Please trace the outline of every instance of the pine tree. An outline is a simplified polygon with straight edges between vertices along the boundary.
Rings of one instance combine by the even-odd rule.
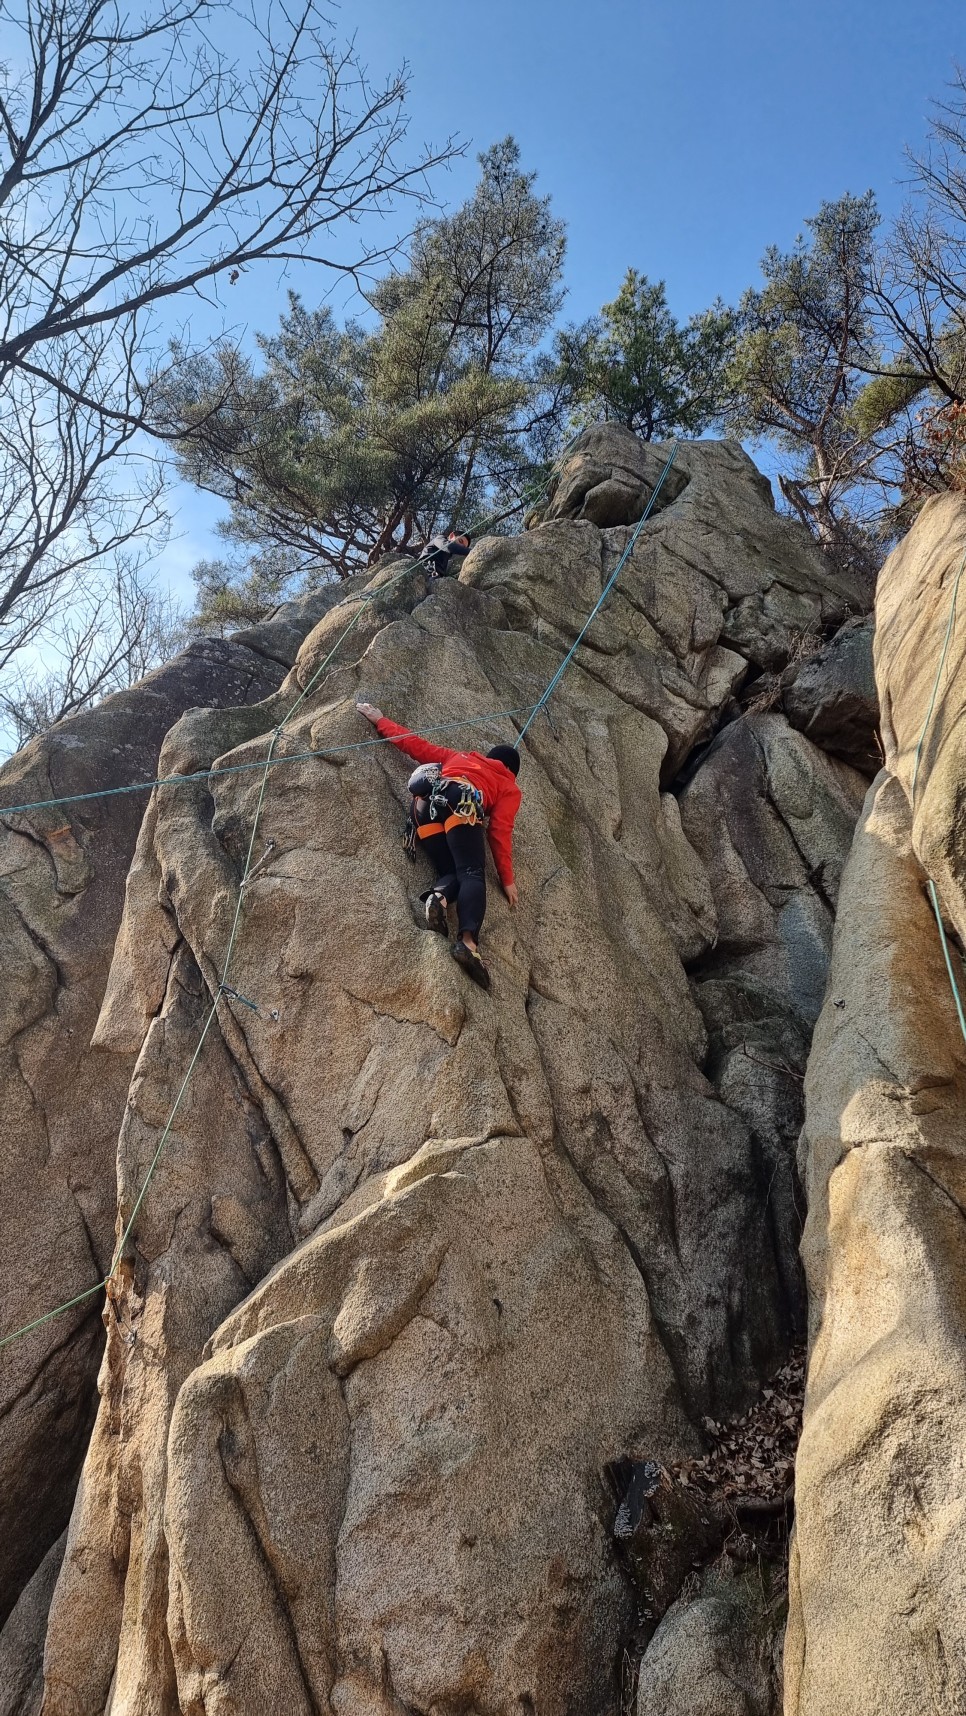
[[[720,301],[681,325],[668,308],[664,281],[650,282],[646,276],[630,268],[616,299],[582,327],[568,330],[557,338],[557,359],[575,427],[602,420],[619,422],[648,441],[673,435],[696,435],[720,420],[728,404],[727,377],[734,346],[735,315]]]
[[[736,398],[731,422],[741,434],[771,439],[788,464],[778,480],[786,501],[828,551],[851,560],[875,562],[875,542],[861,515],[863,489],[873,482],[879,450],[857,405],[870,377],[883,363],[874,305],[875,235],[879,218],[873,193],[823,203],[789,253],[770,246],[762,260],[763,288],[746,291],[739,307],[740,337],[730,376]]]
[[[202,621],[229,623],[251,616],[297,589],[360,570],[387,552],[419,543],[444,526],[467,526],[522,494],[547,452],[553,411],[548,406],[549,361],[537,349],[560,304],[564,230],[521,167],[517,145],[508,138],[480,156],[481,176],[475,192],[459,210],[417,227],[406,267],[378,281],[369,298],[370,317],[339,325],[329,307],[310,310],[294,295],[275,335],[258,339],[259,364],[230,347],[192,358],[179,352],[170,404],[184,475],[230,502],[226,559],[198,569]]]

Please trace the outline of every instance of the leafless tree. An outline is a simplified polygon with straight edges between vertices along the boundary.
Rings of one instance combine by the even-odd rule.
[[[142,554],[132,556],[132,545],[140,539],[146,549],[160,546],[166,533],[161,472],[155,460],[133,451],[134,428],[88,409],[71,397],[71,392],[96,385],[98,374],[113,379],[115,398],[130,397],[132,378],[128,342],[120,339],[109,364],[102,335],[94,346],[64,341],[53,357],[62,388],[39,386],[34,378],[11,373],[0,399],[0,681],[24,646],[40,642],[62,608],[71,606],[97,579],[140,561]]]
[[[183,614],[148,581],[142,581],[137,564],[118,557],[111,582],[96,578],[81,591],[74,590],[70,607],[58,609],[56,618],[45,632],[43,661],[26,659],[22,649],[0,680],[0,732],[9,749],[19,746],[68,715],[90,706],[106,694],[131,686],[179,647],[187,633]]]
[[[871,295],[879,333],[880,363],[865,366],[869,379],[855,414],[858,428],[866,434],[870,459],[869,476],[861,469],[857,478],[881,491],[886,531],[906,529],[927,496],[950,486],[961,488],[966,484],[966,86],[966,72],[957,68],[947,100],[934,105],[926,149],[910,154],[910,197],[876,253]]]
[[[911,196],[882,250],[877,285],[877,305],[899,354],[892,370],[933,389],[941,405],[966,402],[966,71],[957,67],[948,100],[934,106],[927,150],[909,157],[912,171]]]
[[[130,545],[152,538],[162,521],[158,469],[144,452],[144,433],[165,433],[152,411],[156,380],[168,364],[159,313],[172,300],[209,295],[258,262],[310,260],[339,275],[358,275],[388,252],[380,217],[399,196],[423,197],[426,170],[452,152],[450,146],[405,157],[405,72],[373,85],[352,48],[337,46],[317,0],[269,0],[149,0],[145,11],[130,11],[118,0],[0,0],[0,438],[0,675],[11,669],[20,650],[54,632],[63,641],[63,615],[80,611],[97,579],[111,583],[141,560]]]
[[[340,273],[358,273],[387,251],[370,239],[365,217],[386,211],[395,195],[422,193],[426,170],[452,152],[450,145],[413,163],[397,158],[406,130],[404,73],[374,87],[352,48],[336,48],[316,0],[246,10],[228,0],[156,0],[153,10],[135,23],[115,0],[0,0],[0,26],[20,35],[26,70],[15,60],[0,76],[0,381],[12,365],[96,409],[130,418],[130,403],[118,407],[65,378],[50,355],[58,342],[113,327],[131,332],[133,320],[160,303],[266,260],[312,260]],[[230,59],[215,43],[217,35],[249,48],[246,64]]]

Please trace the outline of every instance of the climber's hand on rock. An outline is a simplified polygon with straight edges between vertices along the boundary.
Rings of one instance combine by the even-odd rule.
[[[356,706],[358,712],[374,725],[383,718],[383,714],[381,710],[368,702],[360,701]]]
[[[505,886],[504,891],[511,909],[516,909],[518,902],[518,890],[515,882]]]

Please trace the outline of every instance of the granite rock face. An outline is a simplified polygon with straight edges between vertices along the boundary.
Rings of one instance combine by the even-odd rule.
[[[5,1122],[0,1164],[0,1296],[5,1334],[100,1280],[110,1264],[114,1238],[117,1139],[134,1061],[92,1046],[147,792],[10,814],[2,806],[93,792],[155,776],[163,737],[187,708],[259,702],[281,683],[301,639],[333,600],[328,594],[286,606],[262,628],[235,638],[199,640],[132,689],[109,697],[93,710],[64,720],[0,768],[0,925],[4,978],[0,991],[0,1094]],[[90,1298],[65,1317],[2,1352],[0,1379],[0,1617],[6,1615],[24,1584],[66,1524],[94,1412],[94,1388],[103,1336],[97,1300]]]
[[[775,715],[729,720],[745,676],[784,668],[804,627],[831,635],[862,596],[832,579],[805,534],[774,514],[767,485],[735,445],[685,444],[674,467],[681,485],[645,528],[616,589],[550,705],[523,740],[515,915],[493,886],[483,945],[494,977],[489,995],[468,984],[439,936],[426,935],[416,895],[426,883],[399,846],[408,765],[354,714],[358,695],[458,747],[510,741],[578,631],[631,533],[608,515],[553,517],[521,536],[476,543],[456,582],[412,573],[367,605],[344,648],[278,742],[241,909],[232,976],[142,1204],[137,1201],[220,982],[262,777],[257,769],[156,792],[142,821],[91,1049],[126,1087],[114,1178],[101,1166],[98,1197],[116,1194],[119,1227],[138,1209],[108,1321],[97,1412],[45,1637],[43,1716],[264,1716],[264,1711],[611,1716],[630,1596],[613,1551],[605,1467],[635,1444],[665,1463],[702,1448],[701,1417],[742,1411],[785,1357],[803,1322],[793,1150],[807,1037],[819,1007],[836,890],[865,783]],[[172,726],[159,761],[164,774],[253,762],[358,609],[359,592],[318,620],[283,688],[254,706],[192,711]],[[614,485],[639,464],[638,443],[608,431]],[[712,1615],[688,1623],[714,1654]]]
[[[842,884],[829,986],[809,1061],[803,1157],[809,1208],[804,1247],[811,1305],[812,1337],[804,1427],[797,1467],[796,1530],[786,1662],[786,1710],[793,1716],[885,1716],[886,1711],[931,1712],[966,1708],[966,1492],[961,1429],[966,1399],[966,1145],[963,1134],[966,1051],[927,885],[936,884],[959,994],[965,995],[960,951],[966,920],[966,871],[962,836],[964,636],[956,583],[966,549],[966,505],[960,496],[932,501],[879,575],[875,654],[886,764],[870,791]]]
[[[664,471],[671,449],[670,444],[664,446],[647,444],[614,423],[600,423],[585,430],[571,442],[559,464],[547,503],[539,510],[540,522],[555,519],[585,519],[601,527],[637,523]],[[664,480],[654,505],[654,512],[669,504],[683,491],[688,478],[676,461]]]
[[[872,616],[852,618],[824,645],[805,660],[791,664],[782,676],[782,706],[792,725],[819,746],[870,776],[877,772],[883,757],[878,737],[879,707],[873,660],[874,626]]]

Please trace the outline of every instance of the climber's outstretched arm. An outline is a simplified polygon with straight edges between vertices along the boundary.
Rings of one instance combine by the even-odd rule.
[[[379,709],[371,704],[361,702],[356,705],[359,712],[374,725],[381,737],[388,739],[402,751],[417,761],[427,763],[432,762],[444,764],[454,755],[452,750],[435,745],[413,733],[383,715]]]

